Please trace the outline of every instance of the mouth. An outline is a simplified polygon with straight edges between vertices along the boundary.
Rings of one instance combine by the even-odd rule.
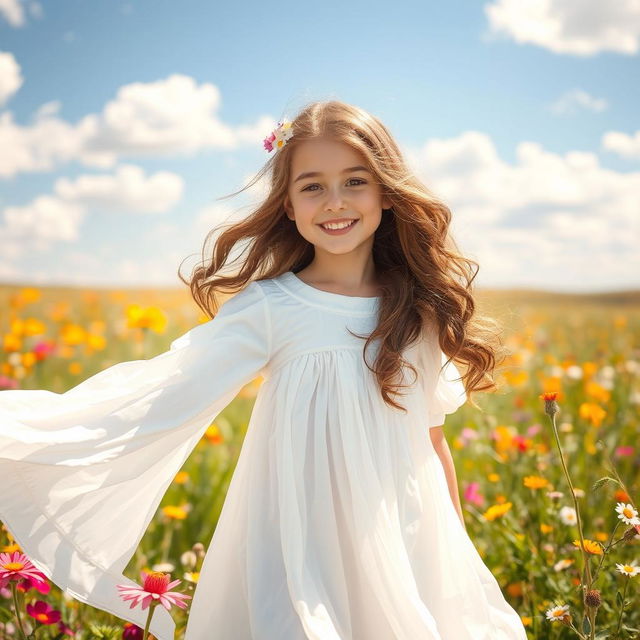
[[[358,221],[358,219],[351,219],[349,224],[341,228],[329,228],[321,224],[318,225],[324,232],[330,235],[342,235],[346,233],[354,227]],[[348,221],[348,219],[339,221],[340,224],[344,223]],[[338,224],[337,220],[335,224]]]

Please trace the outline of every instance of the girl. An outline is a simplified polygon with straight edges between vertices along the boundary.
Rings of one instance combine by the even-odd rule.
[[[213,319],[190,330],[154,359],[117,363],[62,394],[25,390],[0,392],[0,517],[40,571],[75,598],[142,626],[147,614],[120,601],[115,584],[131,582],[122,575],[167,488],[206,429],[243,386],[260,374],[264,377],[222,513],[208,549],[190,611],[185,640],[526,640],[525,629],[464,530],[451,458],[443,433],[444,416],[456,410],[473,391],[493,388],[495,354],[474,314],[469,261],[458,254],[448,232],[451,212],[410,173],[390,133],[377,118],[352,105],[333,101],[312,103],[264,140],[272,155],[255,180],[270,172],[270,192],[253,214],[220,234],[210,264],[197,267],[189,283],[195,300]],[[160,640],[173,639],[174,623],[168,611],[158,607],[150,630]],[[247,243],[235,272],[222,276],[237,243]],[[212,304],[216,288],[238,291],[216,312]],[[463,383],[452,357],[467,367]]]

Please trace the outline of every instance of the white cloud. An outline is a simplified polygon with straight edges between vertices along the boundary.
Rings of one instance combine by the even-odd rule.
[[[4,18],[12,27],[16,28],[23,27],[26,23],[25,6],[33,18],[42,18],[43,14],[42,6],[39,2],[33,1],[27,3],[23,0],[0,0],[0,16]]]
[[[607,100],[603,98],[596,98],[585,91],[577,88],[565,92],[560,98],[550,105],[550,110],[557,115],[563,115],[574,114],[582,109],[599,113],[605,110],[608,106]]]
[[[52,171],[58,165],[69,162],[79,157],[82,149],[84,133],[60,119],[53,117],[46,111],[36,113],[34,124],[24,127],[14,123],[12,113],[8,111],[0,113],[0,177],[9,178],[21,172]]]
[[[14,56],[8,52],[0,52],[0,105],[6,103],[19,89],[23,85],[24,80],[21,74],[21,69]]]
[[[147,178],[141,168],[133,165],[121,165],[116,170],[114,175],[82,175],[73,180],[61,178],[55,182],[54,189],[57,195],[65,201],[79,203],[89,207],[97,207],[119,211],[127,211],[141,213],[159,213],[167,211],[181,199],[184,189],[184,180],[172,172],[160,171]]]
[[[48,103],[36,112],[33,124],[23,126],[15,123],[10,112],[0,113],[0,176],[11,177],[21,172],[52,170],[62,164],[76,160],[84,165],[106,169],[113,167],[122,156],[190,155],[205,149],[235,149],[242,145],[254,145],[259,148],[266,131],[271,130],[275,124],[274,118],[262,115],[254,123],[236,126],[227,125],[217,115],[221,102],[219,89],[211,83],[197,84],[190,76],[174,74],[165,79],[149,83],[131,83],[120,88],[115,98],[107,103],[101,113],[87,115],[75,124],[70,124],[55,115],[59,108],[59,103]]]
[[[613,2],[598,0],[518,0],[496,0],[484,7],[492,35],[504,34],[520,44],[533,44],[559,54],[570,54],[580,56],[591,56],[604,51],[633,55],[640,50],[640,3],[636,0],[617,0]]]
[[[624,157],[631,159],[640,159],[640,129],[635,134],[629,135],[622,132],[614,131],[606,132],[602,138],[602,147],[607,150],[615,152]]]
[[[3,211],[3,221],[0,227],[0,246],[10,246],[15,256],[28,251],[42,251],[49,247],[51,243],[60,241],[71,242],[78,240],[78,229],[85,215],[83,207],[49,195],[41,195],[25,206],[14,206],[6,207]]]
[[[56,242],[74,243],[80,238],[79,230],[89,209],[97,207],[131,213],[159,213],[167,211],[181,198],[184,186],[182,178],[174,174],[162,171],[146,177],[141,169],[135,166],[125,165],[117,169],[114,175],[81,175],[74,180],[60,179],[54,185],[55,195],[40,195],[26,205],[6,207],[3,211],[3,220],[0,224],[0,246],[10,248],[12,260],[30,251],[44,251]]]
[[[479,283],[492,286],[519,283],[553,289],[591,290],[626,284],[637,287],[640,270],[640,254],[637,250],[637,239],[640,235],[640,171],[624,173],[601,167],[596,154],[579,151],[557,154],[545,150],[537,143],[522,141],[516,148],[516,161],[512,164],[500,158],[491,139],[481,132],[466,132],[453,139],[429,140],[422,148],[405,150],[407,160],[426,185],[449,206],[453,213],[452,232],[462,248],[480,263]]]
[[[0,0],[0,15],[13,27],[23,27],[26,21],[22,3],[18,0]]]

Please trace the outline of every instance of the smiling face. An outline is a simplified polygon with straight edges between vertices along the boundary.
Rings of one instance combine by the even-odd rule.
[[[286,215],[294,221],[300,234],[315,247],[316,252],[342,255],[354,252],[370,253],[373,245],[374,234],[380,223],[383,208],[388,208],[392,205],[382,194],[380,186],[375,183],[374,176],[367,170],[364,158],[347,144],[327,139],[317,139],[302,142],[294,149],[291,162],[291,174],[285,206]],[[349,228],[334,230],[321,226],[334,221],[340,226],[346,222],[351,223]]]

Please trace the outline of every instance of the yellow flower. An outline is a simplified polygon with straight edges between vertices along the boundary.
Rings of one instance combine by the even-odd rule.
[[[606,415],[606,411],[601,407],[594,403],[586,402],[579,405],[579,413],[580,417],[590,422],[597,427],[601,426],[602,421]]]
[[[186,518],[187,512],[184,507],[168,505],[161,508],[164,515],[170,519],[182,520]]]
[[[505,502],[507,503],[493,505],[483,514],[485,519],[489,521],[493,521],[497,518],[502,516],[510,510],[512,506],[512,502]]]
[[[136,328],[149,329],[157,333],[164,333],[167,323],[167,318],[163,311],[157,307],[152,306],[145,308],[137,304],[131,304],[126,307],[127,326],[130,328]]]
[[[85,329],[79,325],[71,323],[68,323],[61,328],[60,335],[60,340],[68,346],[76,346],[84,343],[87,337],[87,333]]]
[[[584,539],[584,550],[592,554],[599,555],[603,555],[603,549],[599,543],[588,539]],[[574,540],[573,543],[576,547],[581,548],[580,540]]]
[[[544,477],[533,475],[529,476],[526,476],[523,481],[524,485],[529,488],[536,489],[544,488],[548,485],[548,481]]]
[[[185,484],[189,478],[189,476],[188,472],[184,471],[179,471],[174,478],[174,482],[177,484]]]
[[[495,473],[489,473],[487,477],[488,480],[493,483],[497,483],[500,479],[500,478],[499,474]]]
[[[540,529],[543,534],[549,533],[549,532],[553,531],[553,526],[548,525],[544,523],[541,523],[540,525]]]

